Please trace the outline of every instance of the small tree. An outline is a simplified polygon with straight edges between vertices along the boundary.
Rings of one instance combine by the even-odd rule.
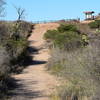
[[[19,33],[20,33],[21,20],[24,18],[25,9],[24,9],[20,7],[19,8],[15,7],[15,8],[17,12],[18,17],[16,23],[14,24],[13,31],[11,37],[13,37],[13,39],[18,40],[20,37]]]
[[[18,17],[17,20],[18,21],[22,20],[25,16],[25,9],[24,9],[20,7],[19,8],[15,7],[15,8],[17,12]]]

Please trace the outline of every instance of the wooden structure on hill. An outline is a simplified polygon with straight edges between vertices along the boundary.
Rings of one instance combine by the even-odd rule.
[[[92,15],[96,12],[92,11],[86,11],[88,12],[84,12],[84,13],[86,17],[85,21],[86,20],[94,20],[94,15]]]

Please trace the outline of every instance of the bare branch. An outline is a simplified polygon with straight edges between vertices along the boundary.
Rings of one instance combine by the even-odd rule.
[[[0,0],[0,17],[3,17],[4,15],[4,9],[5,11],[4,5],[6,4],[5,0]]]
[[[21,8],[22,7],[16,8],[18,7],[14,6],[17,12],[18,16],[17,20],[19,21],[23,19],[25,15],[24,12],[25,14],[25,9]]]

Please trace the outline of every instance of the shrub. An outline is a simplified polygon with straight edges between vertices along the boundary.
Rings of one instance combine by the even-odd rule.
[[[93,22],[89,23],[90,28],[95,28],[93,29],[97,28],[100,29],[100,20],[96,20]]]
[[[8,54],[5,49],[6,48],[0,47],[0,80],[7,76],[10,70],[10,58]]]
[[[71,50],[77,48],[82,47],[85,41],[82,40],[82,36],[77,29],[75,25],[69,24],[70,25],[66,24],[62,24],[60,27],[59,26],[57,30],[50,30],[45,33],[45,36],[44,34],[45,39],[49,39],[54,42],[53,43],[52,46],[53,44],[55,48],[57,46],[60,47],[61,49],[65,49],[69,50],[70,49]]]
[[[4,40],[7,40],[5,39],[9,37],[9,28],[8,28],[6,23],[4,22],[0,22],[0,42]]]
[[[23,54],[24,49],[26,52],[25,48],[26,49],[28,45],[27,39],[30,33],[32,28],[33,28],[33,25],[30,23],[23,21],[19,21],[21,22],[0,22],[1,24],[0,23],[1,30],[0,35],[1,33],[1,39],[0,44],[5,47],[7,51],[12,58],[13,59],[17,59],[18,56],[19,58],[19,54],[20,56],[22,52]],[[18,33],[19,37],[18,35],[19,38],[17,40],[13,37],[17,37],[13,35],[17,34]]]
[[[82,40],[81,36],[76,33],[78,32],[69,31],[67,32],[65,32],[61,34],[57,35],[56,39],[54,40],[54,44],[60,47],[61,48],[66,48],[68,50],[69,49],[73,49],[74,46],[78,47],[77,48],[81,46],[82,46]]]
[[[30,35],[32,31],[31,32],[32,28],[33,25],[32,24],[24,21],[16,21],[12,23],[12,28],[10,37],[16,40],[22,38],[27,38],[29,35],[30,37]]]
[[[45,40],[46,39],[55,40],[56,36],[60,33],[56,30],[48,30],[44,35]]]
[[[27,39],[29,35],[30,35],[32,31],[31,30],[33,27],[33,25],[27,22],[21,21],[20,22],[16,24],[16,22],[0,22],[0,97],[2,96],[1,93],[3,93],[5,87],[6,89],[7,87],[7,83],[6,79],[11,75],[12,72],[17,73],[18,70],[15,69],[17,69],[21,66],[24,66],[24,64],[23,64],[26,58],[27,54],[27,49],[28,43]],[[16,39],[16,35],[17,33],[18,37]]]
[[[59,28],[58,26],[58,30],[59,32],[72,31],[77,32],[77,27],[75,25],[69,24],[61,24]]]

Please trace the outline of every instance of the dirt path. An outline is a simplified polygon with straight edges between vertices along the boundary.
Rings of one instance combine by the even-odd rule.
[[[53,87],[57,85],[57,82],[54,76],[51,75],[47,72],[45,67],[46,63],[47,62],[49,57],[50,57],[48,53],[48,49],[44,46],[45,41],[43,40],[43,36],[45,32],[49,29],[54,29],[58,27],[59,25],[55,23],[48,23],[46,24],[38,24],[35,26],[35,30],[34,30],[32,35],[29,39],[30,43],[30,48],[32,49],[34,47],[39,50],[37,54],[37,52],[34,54],[31,53],[30,55],[33,56],[33,63],[29,64],[31,65],[29,66],[25,69],[24,70],[22,74],[16,75],[14,77],[17,81],[18,87],[15,92],[14,96],[16,96],[16,100],[17,100],[18,97],[18,100],[50,100],[49,97],[50,95],[53,91]]]

